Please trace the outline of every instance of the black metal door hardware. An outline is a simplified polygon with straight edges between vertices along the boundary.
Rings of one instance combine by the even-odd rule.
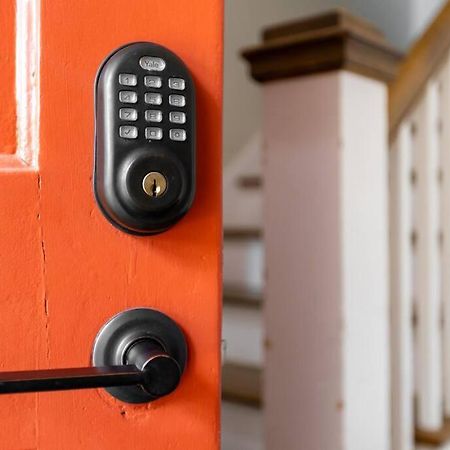
[[[31,392],[94,388],[106,388],[111,395],[125,402],[132,403],[143,403],[152,401],[169,394],[177,388],[186,365],[187,351],[186,343],[183,333],[175,322],[161,312],[150,309],[140,308],[125,311],[115,316],[102,327],[97,336],[93,348],[92,367],[65,369],[21,371],[0,373],[0,394],[7,394]]]
[[[123,231],[134,234],[147,235],[164,231],[181,219],[192,205],[195,189],[195,159],[196,149],[195,120],[196,112],[194,82],[183,61],[166,48],[153,43],[139,42],[118,49],[103,62],[98,73],[95,87],[96,121],[94,189],[97,202],[103,213],[110,222]]]

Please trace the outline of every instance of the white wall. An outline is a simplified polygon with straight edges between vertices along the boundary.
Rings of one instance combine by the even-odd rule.
[[[232,155],[241,150],[260,127],[261,103],[260,86],[252,81],[248,75],[248,66],[240,56],[240,52],[243,47],[258,43],[261,31],[264,26],[314,13],[321,10],[332,7],[337,2],[330,0],[225,0],[225,61],[224,84],[224,157],[227,162]]]
[[[261,106],[260,87],[249,78],[247,65],[240,56],[240,49],[259,42],[260,32],[265,26],[306,16],[338,6],[343,6],[349,10],[372,21],[385,33],[390,42],[400,49],[406,49],[428,24],[445,0],[298,0],[225,0],[225,72],[224,95],[224,157],[226,162],[247,143],[260,128]]]
[[[432,19],[440,8],[445,2],[445,0],[341,0],[340,4],[356,14],[365,17],[376,25],[385,34],[387,38],[393,45],[402,50],[406,50],[411,44],[421,33]]]

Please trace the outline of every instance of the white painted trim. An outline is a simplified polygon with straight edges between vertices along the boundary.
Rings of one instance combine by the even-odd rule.
[[[0,155],[0,171],[38,170],[39,142],[40,89],[40,0],[16,0],[16,33],[15,86],[17,121],[17,142],[16,153],[12,155]]]
[[[446,417],[450,417],[450,60],[448,56],[442,74],[441,82],[442,86],[440,114],[440,118],[442,125],[442,132],[440,144],[441,158],[441,170],[443,175],[441,193],[442,197],[441,202],[441,225],[443,236],[442,259],[442,290],[444,326],[443,331],[443,357],[444,379],[444,412]]]
[[[413,392],[414,388],[413,339],[413,310],[412,271],[413,255],[411,242],[412,226],[412,187],[411,182],[412,160],[412,127],[410,121],[404,121],[400,127],[396,142],[390,153],[390,190],[391,274],[391,380],[392,402],[392,448],[396,450],[414,450],[414,441]]]
[[[263,160],[266,258],[266,274],[265,316],[267,341],[264,394],[267,448],[278,449],[304,448],[310,450],[388,450],[390,445],[389,352],[387,189],[387,90],[383,83],[344,71],[273,82],[264,84],[264,156]]]
[[[340,264],[342,315],[343,389],[344,415],[343,434],[345,450],[390,450],[390,426],[391,416],[390,393],[389,297],[388,242],[388,193],[387,90],[385,84],[353,73],[342,72],[340,78],[339,104],[340,136],[340,145],[337,150],[340,168]]]
[[[438,175],[439,163],[438,130],[438,89],[436,81],[431,80],[427,85],[422,102],[418,105],[416,126],[417,130],[414,143],[417,161],[417,223],[417,272],[416,278],[417,318],[417,426],[422,429],[432,431],[441,429],[443,422],[443,390],[442,359],[441,308],[441,299],[439,233],[439,194]]]

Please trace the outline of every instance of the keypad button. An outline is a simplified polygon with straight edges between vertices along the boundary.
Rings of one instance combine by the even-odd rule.
[[[153,71],[163,71],[165,68],[166,64],[164,60],[162,58],[149,56],[144,56],[140,58],[139,63],[142,68],[146,70]]]
[[[146,121],[151,122],[161,122],[162,120],[162,112],[159,110],[146,110],[145,113],[145,117]]]
[[[162,103],[162,98],[161,94],[155,93],[145,93],[145,103],[153,105],[161,105]]]
[[[169,96],[169,104],[173,106],[182,107],[184,107],[186,103],[185,101],[185,97],[182,95],[173,94]]]
[[[137,93],[133,91],[120,91],[119,94],[119,98],[120,102],[125,103],[136,103],[137,101]]]
[[[169,78],[168,84],[169,82],[169,88],[176,90],[184,90],[185,88],[185,80],[181,78]]]
[[[136,139],[138,135],[138,131],[137,127],[128,125],[123,125],[125,126],[120,126],[119,131],[119,133],[120,137],[128,139]]]
[[[162,80],[161,77],[155,76],[145,76],[144,79],[144,83],[146,87],[157,88],[161,88],[162,84]]]
[[[130,121],[136,121],[138,116],[137,110],[132,108],[121,108],[119,111],[119,116],[121,120]]]
[[[148,127],[145,129],[145,133],[146,139],[161,140],[163,136],[163,132],[161,128],[155,127]]]
[[[119,74],[119,84],[120,84],[124,86],[136,86],[137,84],[137,76],[133,74]]]
[[[185,141],[186,139],[186,131],[183,129],[171,129],[169,133],[170,139],[174,141]]]
[[[184,124],[186,121],[186,115],[184,112],[178,111],[174,111],[169,113],[169,118],[170,122],[180,124]]]

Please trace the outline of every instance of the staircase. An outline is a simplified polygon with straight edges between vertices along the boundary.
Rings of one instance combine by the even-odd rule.
[[[265,96],[264,124],[265,182],[294,193],[289,208],[270,190],[262,190],[261,143],[257,135],[224,172],[224,313],[223,336],[227,344],[223,374],[223,450],[263,450],[262,414],[263,342],[262,294],[264,286],[264,250],[261,233],[263,196],[269,214],[264,222],[269,276],[266,291],[266,323],[268,336],[295,343],[298,359],[290,358],[290,349],[268,343],[265,371],[268,382],[265,388],[265,433],[278,448],[298,448],[329,448],[339,440],[339,448],[411,450],[450,449],[450,9],[449,1],[401,63],[398,73],[394,69],[400,57],[374,27],[341,11],[268,29],[261,44],[244,52],[254,79],[262,82]],[[289,175],[280,180],[279,170]]]
[[[260,138],[256,135],[237,157],[224,170],[224,253],[223,338],[225,343],[224,362],[222,379],[223,413],[222,421],[223,425],[222,450],[263,450],[263,437],[261,404],[263,353],[262,297],[264,278],[264,251],[261,231],[262,217],[261,166]]]

